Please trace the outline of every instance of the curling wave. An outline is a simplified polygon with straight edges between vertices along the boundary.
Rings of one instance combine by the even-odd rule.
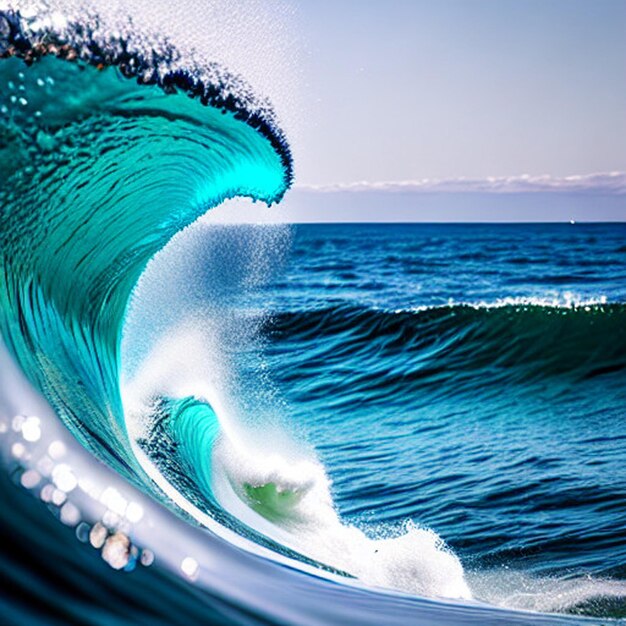
[[[130,476],[138,469],[128,450],[118,383],[120,333],[129,296],[148,260],[177,232],[227,197],[247,196],[270,203],[280,200],[291,179],[290,151],[267,104],[257,100],[244,82],[214,65],[200,66],[179,54],[172,45],[147,36],[111,37],[107,29],[91,29],[88,24],[99,24],[93,16],[79,22],[42,12],[28,18],[12,11],[0,13],[0,66],[2,126],[0,157],[3,166],[1,235],[2,274],[0,297],[2,333],[25,372],[36,383],[85,446]]]
[[[270,204],[279,201],[291,182],[291,154],[270,105],[256,96],[244,81],[216,64],[206,64],[179,52],[171,42],[127,29],[118,35],[95,15],[69,16],[42,9],[34,12],[0,11],[0,164],[4,173],[0,188],[0,332],[20,366],[83,445],[140,487],[161,497],[129,434],[127,409],[120,388],[120,340],[130,294],[149,260],[178,232],[225,199],[241,195]],[[151,428],[145,447],[154,463],[169,467],[169,482],[185,481],[188,493],[216,520],[280,551],[375,584],[426,595],[470,596],[459,561],[432,531],[412,527],[400,538],[374,540],[340,520],[333,505],[328,478],[319,462],[277,456],[264,458],[262,450],[246,448],[224,428],[217,408],[200,392],[187,396],[169,394],[161,388],[145,399],[141,409]]]

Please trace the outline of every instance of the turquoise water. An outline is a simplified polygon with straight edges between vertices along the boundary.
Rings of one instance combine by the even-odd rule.
[[[626,230],[622,225],[531,226],[347,225],[266,228],[191,224],[212,207],[236,195],[271,204],[280,200],[293,178],[289,148],[270,105],[224,68],[180,53],[169,41],[131,31],[124,35],[88,21],[2,11],[0,19],[0,331],[4,341],[1,428],[20,440],[6,445],[7,474],[46,503],[25,500],[3,474],[2,530],[14,539],[2,554],[2,572],[8,581],[0,599],[11,622],[116,623],[131,619],[170,623],[195,614],[217,623],[463,623],[559,623],[562,619],[512,612],[521,609],[619,619],[624,613],[622,420],[624,403]],[[77,465],[59,464],[54,440],[39,459],[27,447],[59,429],[57,418],[92,457],[67,440]],[[135,510],[109,490],[97,496],[83,479],[95,476],[133,494]],[[129,540],[153,545],[157,565],[147,572],[136,568],[140,552]],[[81,592],[84,576],[94,577],[111,596]],[[104,568],[80,542],[91,544],[120,574]],[[25,412],[41,393],[44,419]],[[49,517],[47,508],[74,530],[79,542]],[[119,597],[132,598],[128,614],[110,604]],[[153,517],[142,523],[137,506]],[[93,534],[102,525],[104,546]]]

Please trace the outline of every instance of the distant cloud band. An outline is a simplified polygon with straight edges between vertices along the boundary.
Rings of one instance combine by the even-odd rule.
[[[548,193],[581,193],[615,195],[626,195],[626,172],[615,171],[562,177],[556,177],[547,175],[537,176],[526,175],[505,177],[439,179],[428,179],[392,182],[362,182],[321,185],[298,185],[294,188],[303,192],[326,193],[366,193],[370,192],[397,193]]]

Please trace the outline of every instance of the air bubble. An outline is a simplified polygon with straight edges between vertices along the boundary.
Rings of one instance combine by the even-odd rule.
[[[80,522],[76,528],[75,533],[78,540],[83,543],[87,543],[89,540],[90,530],[90,526],[85,522]]]

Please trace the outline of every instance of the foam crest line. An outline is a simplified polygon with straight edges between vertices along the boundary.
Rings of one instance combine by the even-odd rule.
[[[430,363],[430,373],[450,371],[456,376],[491,367],[495,362],[500,367],[522,371],[525,378],[544,378],[549,375],[574,374],[584,377],[603,371],[617,371],[626,367],[624,356],[625,348],[621,333],[626,306],[621,303],[583,304],[579,306],[556,306],[524,302],[487,305],[455,304],[394,311],[351,305],[336,305],[311,311],[293,311],[274,316],[268,326],[268,330],[275,340],[288,340],[296,344],[320,337],[327,339],[316,352],[317,358],[332,358],[339,345],[368,358],[370,342],[377,340],[382,350],[392,352],[400,347],[418,363]],[[312,355],[306,354],[301,357],[306,361]],[[388,382],[393,378],[388,376],[383,379]]]
[[[128,444],[119,387],[121,329],[129,296],[147,262],[173,235],[228,197],[245,196],[271,204],[280,199],[292,180],[290,151],[269,104],[256,96],[247,84],[217,65],[182,54],[172,43],[137,31],[136,25],[108,27],[96,16],[86,14],[79,20],[43,9],[27,16],[15,11],[0,11],[0,164],[3,174],[0,186],[0,331],[23,370],[42,392],[84,445],[130,478],[140,471]]]

